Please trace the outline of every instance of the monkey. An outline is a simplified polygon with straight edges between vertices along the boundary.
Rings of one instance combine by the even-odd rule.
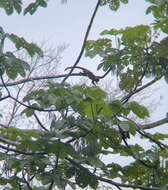
[[[81,69],[83,71],[79,73],[82,74],[80,75],[86,76],[91,80],[93,85],[96,85],[97,82],[98,84],[100,77],[93,74],[92,72],[85,68],[79,66],[75,66],[74,69],[77,68],[77,69]],[[72,69],[74,67],[72,66],[68,67],[64,70]]]

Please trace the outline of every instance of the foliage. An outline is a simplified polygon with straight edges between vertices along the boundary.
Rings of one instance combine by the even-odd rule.
[[[164,0],[147,0],[150,4],[146,12],[147,14],[152,13],[156,21],[151,25],[142,25],[120,29],[103,30],[101,39],[84,41],[85,55],[91,57],[100,56],[102,62],[97,66],[104,71],[105,75],[99,77],[84,69],[82,73],[75,73],[79,76],[85,76],[94,81],[94,77],[104,78],[110,71],[119,78],[120,83],[119,88],[128,94],[121,99],[109,101],[107,97],[107,93],[97,86],[77,85],[71,85],[65,82],[53,81],[49,81],[50,78],[68,77],[72,75],[71,73],[62,75],[32,78],[27,74],[31,69],[28,62],[18,57],[16,53],[12,51],[4,51],[4,44],[8,38],[14,45],[17,51],[25,50],[30,57],[43,56],[42,50],[33,43],[29,43],[25,39],[14,34],[8,34],[1,27],[0,34],[0,60],[1,94],[0,101],[5,104],[8,99],[12,99],[13,103],[21,105],[21,115],[26,121],[31,118],[35,118],[34,123],[35,128],[29,129],[24,126],[24,121],[19,127],[13,126],[6,126],[0,122],[0,159],[3,166],[1,170],[0,179],[1,189],[8,190],[16,189],[31,190],[50,190],[55,188],[64,189],[69,186],[73,189],[78,188],[89,188],[97,189],[102,181],[120,189],[123,187],[137,189],[166,189],[168,186],[168,145],[163,141],[168,139],[168,134],[154,133],[148,133],[144,130],[150,128],[167,123],[167,117],[159,122],[145,126],[138,124],[135,120],[131,120],[130,114],[135,114],[139,119],[144,119],[150,115],[146,107],[139,102],[129,100],[136,93],[150,85],[144,85],[143,81],[144,77],[154,77],[156,81],[163,77],[168,82],[168,54],[167,50],[168,38],[167,36],[168,30],[167,14],[168,2]],[[47,7],[47,1],[43,0],[37,0],[31,3],[23,10],[23,4],[21,0],[8,0],[0,2],[0,6],[9,16],[15,11],[20,14],[22,11],[25,16],[27,13],[34,14],[39,7]],[[22,94],[22,100],[13,94],[11,86],[20,85],[28,82],[43,79],[49,79],[44,85],[25,94]],[[98,6],[103,6],[108,5],[112,11],[118,10],[121,3],[126,4],[128,0],[102,0],[98,2]],[[129,139],[136,139],[138,134],[142,141],[145,139],[148,143],[148,147],[144,147],[136,142],[132,144]],[[50,118],[50,122],[45,127],[40,119],[46,114],[55,116]],[[112,159],[116,154],[119,158],[132,159],[124,165]],[[106,157],[110,158],[110,163],[105,162],[102,158]],[[160,41],[157,37],[163,32],[164,36]],[[12,83],[6,82],[8,79]],[[90,28],[86,31],[89,32]]]

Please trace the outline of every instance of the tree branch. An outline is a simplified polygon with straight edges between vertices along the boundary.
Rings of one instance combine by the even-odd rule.
[[[67,75],[63,80],[62,83],[64,83],[72,73],[75,68],[79,62],[83,54],[87,40],[88,37],[93,23],[95,17],[98,10],[98,8],[101,2],[101,0],[98,0],[92,16],[88,26],[86,32],[83,42],[80,52],[76,60],[71,69]]]
[[[140,128],[145,130],[148,129],[154,128],[164,124],[168,123],[168,117],[166,117],[162,119],[148,124],[139,124],[139,126]]]
[[[15,146],[19,145],[18,144],[18,143],[10,140],[1,136],[0,138],[0,142],[10,145]]]
[[[28,190],[32,190],[32,189],[29,183],[26,179],[24,172],[22,170],[22,174],[24,182],[25,182],[28,189]]]
[[[26,152],[21,150],[13,149],[15,148],[10,148],[0,144],[0,148],[4,149],[2,150],[7,150],[9,153],[9,151],[12,152],[24,155],[43,155],[48,153],[42,152]]]
[[[55,79],[59,78],[63,78],[67,76],[67,74],[60,74],[58,75],[46,75],[42,76],[30,77],[23,79],[12,82],[8,82],[4,84],[7,86],[7,87],[9,86],[13,86],[21,84],[28,82],[36,81],[40,80]],[[83,76],[87,77],[88,76],[81,74],[83,73],[73,73],[68,77],[73,76]],[[2,82],[0,85],[0,87],[4,87],[4,85]]]
[[[0,97],[0,101],[2,101],[11,97],[8,95],[6,96],[5,96],[1,98]]]
[[[33,113],[33,114],[39,125],[44,131],[49,132],[49,130],[45,127],[44,126],[36,114],[37,113]]]
[[[155,139],[151,136],[151,134],[146,133],[141,126],[142,125],[137,124],[136,122],[129,118],[128,117],[122,116],[123,118],[128,120],[129,121],[133,122],[136,126],[137,127],[136,131],[141,135],[147,138],[153,142],[153,143],[157,144],[160,149],[168,148],[168,146],[160,141]],[[149,125],[151,125],[150,123]]]
[[[125,103],[126,100],[129,99],[135,94],[141,91],[150,86],[162,78],[160,77],[156,77],[156,78],[146,84],[141,87],[140,87],[137,89],[126,95],[126,96],[121,99],[121,102]]]
[[[98,176],[92,173],[87,169],[83,166],[75,161],[67,157],[65,159],[67,160],[76,167],[78,167],[80,169],[85,171],[89,174],[94,177],[98,180],[112,185],[118,188],[119,187],[131,188],[143,190],[159,190],[159,188],[154,187],[152,188],[138,185],[126,184],[122,183],[118,183],[112,180]]]

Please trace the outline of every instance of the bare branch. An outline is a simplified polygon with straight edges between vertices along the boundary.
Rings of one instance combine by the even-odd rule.
[[[153,143],[157,144],[160,149],[168,148],[168,146],[160,141],[155,139],[149,134],[145,132],[143,127],[141,127],[143,126],[136,123],[136,122],[129,118],[124,116],[120,116],[124,118],[124,119],[128,119],[126,120],[133,122],[136,126],[137,127],[136,131],[141,135],[147,138],[153,142]],[[161,120],[160,120],[154,123],[159,123]],[[150,125],[152,124],[147,124],[147,126]],[[163,120],[165,119],[161,119]],[[157,126],[159,126],[158,124]],[[168,118],[167,119],[168,121]]]
[[[39,107],[35,107],[30,105],[30,106],[13,97],[11,96],[9,97],[21,105],[25,107],[30,109],[35,110],[42,112],[49,112],[58,111],[55,109],[44,109]]]
[[[7,96],[0,98],[0,101],[2,101],[11,97],[8,95]]]
[[[32,189],[28,181],[28,179],[27,181],[24,173],[22,170],[22,175],[23,179],[27,186],[28,190],[32,190]]]
[[[17,146],[19,144],[15,142],[3,137],[0,137],[0,142],[2,142],[9,145]]]
[[[101,2],[101,0],[98,0],[92,16],[88,26],[86,32],[82,46],[79,54],[76,60],[71,69],[67,75],[63,80],[62,83],[64,83],[72,73],[75,68],[79,62],[83,54],[85,47],[90,31],[95,17],[98,10],[98,8]]]
[[[8,88],[8,86],[13,86],[21,84],[28,82],[31,82],[41,80],[54,79],[63,78],[67,76],[67,74],[59,74],[57,75],[46,75],[42,76],[32,77],[27,78],[12,82],[5,82],[5,84]],[[87,77],[88,76],[81,74],[83,73],[73,73],[68,77],[75,76],[83,76]],[[4,87],[4,83],[3,85],[1,82],[0,87]]]
[[[154,128],[164,124],[168,123],[168,117],[164,118],[160,120],[147,124],[139,124],[140,128],[145,130],[148,129]]]
[[[37,113],[33,113],[34,116],[40,126],[44,131],[49,132],[49,130],[45,127],[44,126],[36,114]]]
[[[137,132],[142,136],[147,138],[156,144],[157,144],[157,146],[161,149],[167,148],[168,150],[168,146],[163,143],[159,141],[154,139],[150,134],[146,133],[146,132],[139,129],[137,129]]]

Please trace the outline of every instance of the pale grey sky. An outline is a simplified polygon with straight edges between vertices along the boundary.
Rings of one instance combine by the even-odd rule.
[[[88,23],[97,1],[95,0],[68,0],[68,4],[61,4],[61,0],[50,0],[47,8],[41,8],[32,16],[28,15],[24,16],[15,14],[7,17],[2,8],[0,12],[1,23],[0,25],[4,28],[6,32],[12,32],[24,37],[26,40],[33,41],[40,43],[43,41],[47,41],[47,46],[55,46],[59,45],[63,43],[68,43],[70,45],[66,52],[64,59],[65,63],[72,64],[76,57],[80,49],[81,43],[83,39]],[[145,10],[148,4],[143,0],[131,0],[128,5],[122,5],[119,11],[115,12],[111,11],[108,7],[101,7],[99,10],[90,34],[89,39],[97,39],[101,31],[108,28],[117,28],[144,23],[148,23],[152,20],[150,16],[145,16]]]

